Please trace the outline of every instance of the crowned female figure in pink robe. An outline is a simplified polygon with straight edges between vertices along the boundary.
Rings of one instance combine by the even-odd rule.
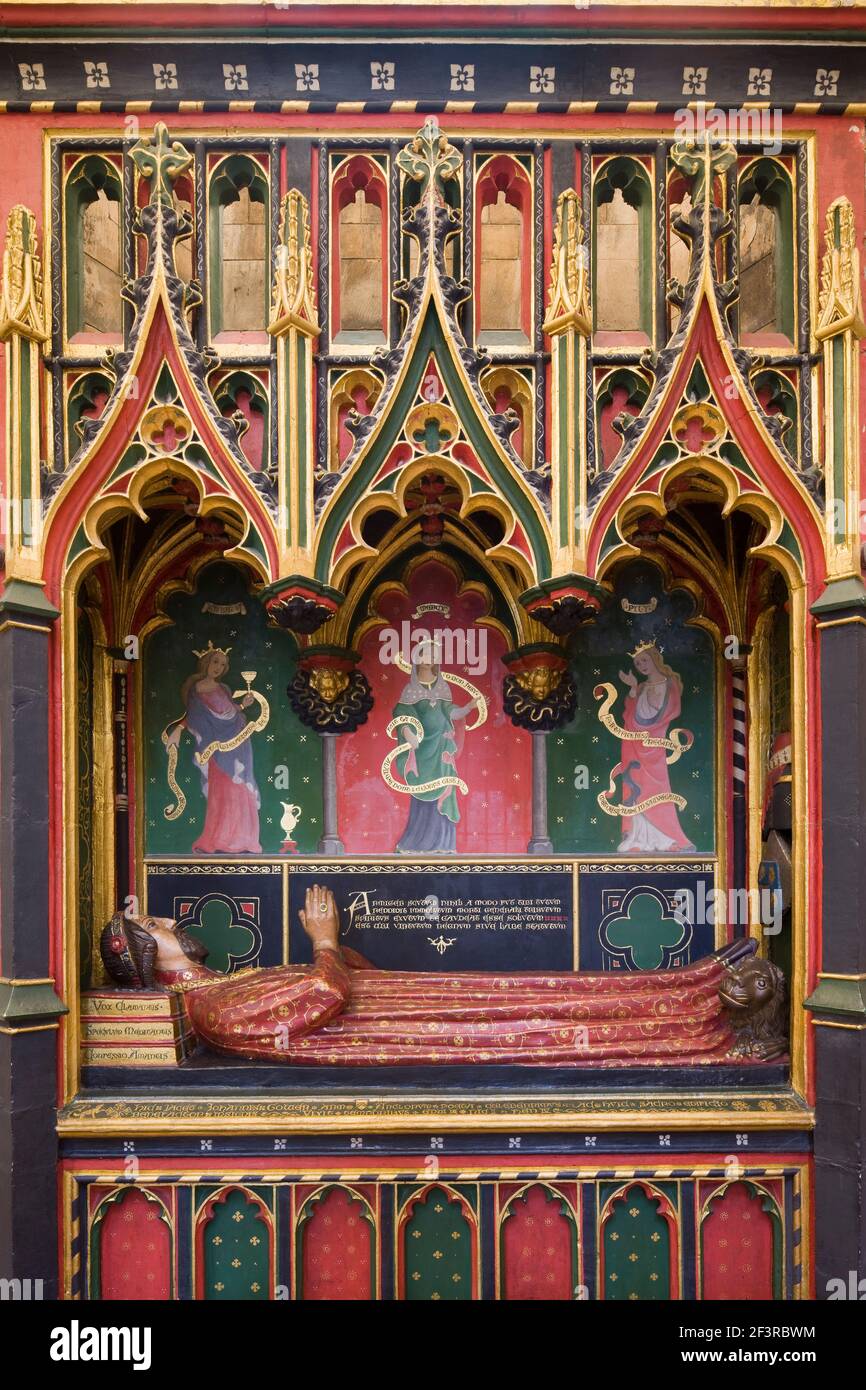
[[[167,737],[166,746],[178,743],[182,730],[186,729],[193,737],[199,758],[207,749],[213,750],[205,762],[199,764],[202,791],[207,807],[204,828],[191,848],[198,853],[261,853],[259,822],[260,796],[254,774],[250,735],[242,737],[235,747],[228,749],[213,746],[232,742],[248,728],[243,711],[254,699],[248,694],[236,703],[228,687],[221,680],[229,665],[227,651],[209,645],[201,654],[198,670],[183,683],[182,695],[186,708],[186,716],[176,723]]]
[[[671,724],[681,713],[682,680],[663,660],[660,649],[654,644],[638,648],[632,659],[641,681],[633,673],[620,671],[620,677],[630,690],[625,701],[623,727],[637,736],[621,743],[621,761],[614,773],[622,776],[622,805],[642,808],[622,817],[623,837],[618,847],[619,854],[691,853],[695,847],[682,830],[668,772],[668,749],[662,745],[647,746],[647,739],[666,739]]]

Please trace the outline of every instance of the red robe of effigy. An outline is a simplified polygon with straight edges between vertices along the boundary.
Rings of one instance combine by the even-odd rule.
[[[728,962],[755,949],[752,943],[740,943],[688,967],[657,972],[548,974],[435,974],[351,968],[332,950],[319,951],[314,965],[260,969],[225,977],[195,965],[181,976],[156,976],[166,987],[183,989],[190,1022],[202,1043],[221,1053],[300,1065],[515,1064],[533,1066],[707,1064],[733,1060],[734,1033],[718,995]]]

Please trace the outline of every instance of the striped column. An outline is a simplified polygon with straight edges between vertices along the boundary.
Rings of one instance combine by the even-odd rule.
[[[733,798],[732,852],[731,859],[731,882],[734,889],[745,888],[746,882],[747,773],[747,663],[745,654],[731,662],[732,750],[731,755]],[[745,935],[747,923],[736,923],[735,935]]]

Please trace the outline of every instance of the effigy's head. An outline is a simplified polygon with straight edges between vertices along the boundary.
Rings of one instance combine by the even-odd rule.
[[[208,953],[207,949],[172,919],[149,916],[137,918],[117,911],[103,930],[100,939],[100,954],[107,973],[116,984],[125,989],[154,989],[154,972],[161,954],[175,956],[180,953],[191,961],[203,961]]]

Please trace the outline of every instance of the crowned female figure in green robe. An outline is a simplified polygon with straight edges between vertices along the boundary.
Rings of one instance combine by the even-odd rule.
[[[450,688],[436,662],[422,654],[412,665],[412,673],[393,711],[394,720],[404,717],[418,721],[424,731],[421,738],[410,723],[398,725],[394,730],[395,738],[409,747],[395,757],[395,765],[404,782],[411,790],[408,823],[397,845],[397,852],[414,854],[453,853],[456,849],[456,827],[460,817],[457,796],[456,756],[462,744],[462,731],[454,727],[477,707],[476,699],[460,709],[454,706]]]

